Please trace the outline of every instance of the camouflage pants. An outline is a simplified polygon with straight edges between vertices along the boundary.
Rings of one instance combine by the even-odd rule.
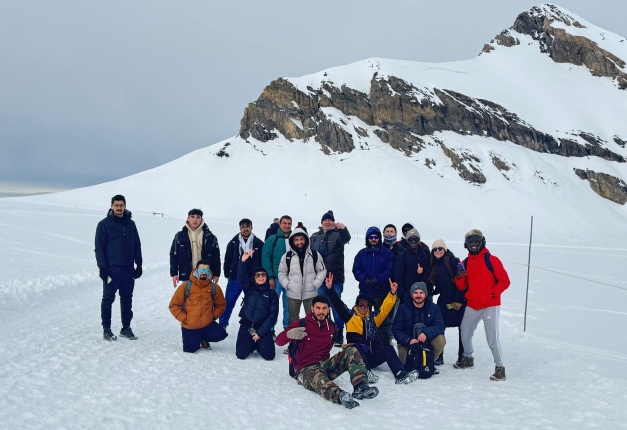
[[[332,381],[348,370],[352,386],[355,387],[363,382],[367,382],[366,375],[366,367],[362,358],[358,350],[353,347],[347,347],[333,356],[323,361],[309,365],[300,370],[298,376],[299,382],[306,388],[319,394],[326,399],[339,404],[339,397],[342,389],[332,382]]]

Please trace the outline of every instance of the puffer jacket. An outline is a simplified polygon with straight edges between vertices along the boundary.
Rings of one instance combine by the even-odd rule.
[[[240,324],[250,328],[254,328],[259,336],[262,337],[272,330],[277,320],[279,309],[279,300],[275,290],[271,289],[267,277],[265,284],[259,285],[255,283],[248,273],[247,261],[243,263],[240,261],[238,267],[238,280],[244,293],[244,298],[241,311],[239,312]],[[265,270],[265,269],[258,267],[252,271],[253,274]]]
[[[411,295],[407,293],[404,298],[404,302],[399,307],[395,318],[392,325],[392,332],[398,344],[409,348],[409,343],[413,337],[415,323],[421,323],[425,325],[422,330],[429,341],[441,334],[444,334],[445,328],[442,316],[439,307],[426,298],[422,308],[418,308],[414,306]]]
[[[269,237],[265,242],[262,249],[262,265],[269,275],[270,279],[278,278],[278,270],[282,256],[286,253],[287,249],[284,233],[278,229],[277,233]]]
[[[429,275],[430,270],[429,261],[430,252],[425,244],[421,242],[415,251],[409,246],[398,253],[395,260],[394,279],[398,284],[398,296],[402,298],[414,282],[424,282]],[[417,270],[418,263],[423,269],[423,273],[418,275]],[[429,293],[430,297],[433,293],[430,289]]]
[[[494,274],[486,267],[484,254],[489,252],[487,248],[483,248],[477,255],[469,254],[466,270],[466,274],[459,279],[455,277],[455,283],[458,289],[462,291],[467,290],[465,296],[467,301],[467,305],[473,309],[478,310],[494,306],[501,306],[501,294],[510,286],[510,280],[506,271],[501,261],[493,255],[489,256],[494,270]]]
[[[348,228],[340,229],[335,227],[325,233],[320,227],[319,231],[313,234],[310,239],[310,246],[312,250],[318,251],[323,258],[327,271],[333,273],[334,277],[334,282],[345,282],[344,257],[344,246],[350,241],[351,237]]]
[[[187,329],[199,329],[207,326],[220,317],[226,308],[226,301],[219,285],[216,285],[216,289],[215,298],[212,298],[212,288],[211,279],[205,280],[201,280],[195,276],[191,276],[190,280],[192,283],[190,290],[189,296],[186,301],[184,299],[187,282],[183,282],[176,290],[170,302],[169,307],[170,311],[175,318],[181,322],[181,326]],[[182,307],[185,301],[185,311]]]
[[[281,284],[286,290],[288,298],[303,300],[315,297],[318,289],[324,281],[327,273],[322,256],[318,253],[317,260],[314,268],[313,255],[311,254],[318,251],[312,251],[309,246],[309,239],[305,231],[297,227],[290,236],[289,242],[292,249],[292,255],[290,262],[289,275],[287,264],[287,252],[281,259],[278,271],[278,277]],[[297,252],[293,250],[297,248],[294,245],[293,239],[298,234],[303,235],[305,239],[305,252],[301,270],[301,263]]]
[[[366,248],[361,249],[355,257],[352,271],[356,280],[359,282],[359,287],[360,293],[364,294],[370,298],[375,297],[385,297],[390,290],[389,285],[389,279],[393,278],[394,268],[394,256],[391,250],[381,244],[374,248],[369,246],[367,238],[371,233],[377,233],[382,237],[379,229],[375,227],[371,227],[367,230],[366,237]],[[365,281],[370,278],[378,281],[374,287],[367,286]]]
[[[192,266],[192,257],[191,242],[189,238],[188,228],[187,224],[176,234],[173,240],[170,251],[170,276],[179,276],[179,281],[185,281],[190,279],[190,275],[194,269]],[[221,261],[219,245],[216,237],[210,230],[207,225],[203,223],[202,227],[203,233],[201,252],[201,259],[209,261],[210,269],[213,276],[221,277]]]
[[[116,217],[111,209],[109,209],[107,216],[98,223],[95,236],[95,254],[98,267],[103,268],[115,266],[133,266],[134,262],[138,267],[142,265],[141,243],[136,226],[132,219],[132,212],[125,210],[122,218]]]
[[[458,289],[455,284],[454,279],[459,261],[449,249],[446,256],[439,259],[435,259],[431,267],[430,267],[432,279],[429,279],[429,284],[433,284],[434,294],[438,295],[437,303],[440,309],[446,327],[457,327],[461,325],[466,305],[465,292]],[[453,303],[459,303],[463,306],[459,310],[449,309],[446,306]],[[449,259],[450,269],[445,263],[445,259]]]

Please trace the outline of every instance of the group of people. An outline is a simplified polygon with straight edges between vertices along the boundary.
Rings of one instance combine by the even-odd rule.
[[[289,358],[299,383],[327,399],[349,408],[360,405],[356,400],[376,397],[378,390],[373,385],[379,378],[371,370],[386,362],[398,384],[409,384],[418,378],[417,372],[405,369],[408,352],[414,344],[432,344],[436,365],[442,365],[446,327],[457,328],[458,348],[455,369],[474,368],[472,337],[479,321],[483,320],[487,340],[495,362],[495,371],[490,380],[501,381],[506,379],[499,341],[499,315],[501,295],[511,282],[500,260],[489,253],[483,233],[475,228],[465,235],[464,244],[469,256],[462,262],[447,247],[443,240],[436,240],[429,249],[412,223],[401,226],[402,238],[398,240],[396,227],[389,223],[382,231],[376,227],[367,228],[364,246],[353,259],[352,273],[359,286],[359,294],[353,306],[346,305],[341,298],[345,281],[344,247],[352,238],[345,224],[336,223],[332,210],[322,215],[320,229],[310,236],[301,222],[292,230],[292,218],[286,215],[274,220],[263,241],[254,234],[252,220],[245,218],[239,222],[239,232],[228,242],[222,266],[218,240],[205,223],[201,209],[191,209],[181,231],[176,233],[170,249],[170,274],[175,291],[169,304],[170,311],[181,324],[184,352],[196,352],[226,338],[230,317],[243,292],[236,345],[236,358],[245,359],[255,351],[266,360],[275,359],[275,346],[294,345]],[[96,229],[95,254],[103,285],[101,312],[104,340],[117,340],[111,329],[111,307],[117,291],[120,296],[122,326],[120,336],[133,340],[137,339],[131,328],[133,281],[142,275],[141,243],[136,227],[122,195],[111,198],[111,209]],[[348,394],[331,381],[345,371],[349,372],[354,391]],[[217,284],[221,275],[228,279],[225,291]],[[276,329],[280,307],[284,318]],[[330,355],[333,346],[342,348],[336,355]],[[302,306],[306,317],[300,318]],[[390,342],[396,340],[396,351]]]

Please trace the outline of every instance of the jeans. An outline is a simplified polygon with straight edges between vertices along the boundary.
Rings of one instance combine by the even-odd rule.
[[[275,291],[277,295],[282,301],[283,313],[283,319],[282,323],[284,330],[288,325],[288,313],[289,315],[287,297],[285,288],[280,284],[279,278],[274,278],[275,284]]]
[[[226,307],[224,313],[220,316],[219,321],[220,327],[226,328],[229,324],[229,320],[238,298],[242,292],[241,286],[237,280],[233,279],[229,279],[227,284],[225,297],[226,303]]]
[[[366,348],[361,344],[353,344],[360,352],[365,364],[368,369],[372,369],[386,362],[395,377],[401,372],[405,370],[403,365],[392,345],[388,345],[382,346],[372,351],[366,352]]]
[[[115,300],[116,292],[119,292],[122,327],[125,328],[130,327],[131,321],[133,317],[132,306],[132,299],[134,288],[134,266],[113,266],[108,268],[111,280],[109,283],[103,281],[103,292],[101,304],[101,317],[103,329],[111,328],[112,309],[112,305]]]
[[[332,307],[333,315],[333,320],[340,330],[344,330],[344,323],[337,313]],[[339,297],[341,298],[343,290],[343,282],[335,282],[335,280],[332,284],[333,288]],[[323,282],[323,285],[319,287],[317,293],[321,296],[327,297],[327,289],[325,284]]]

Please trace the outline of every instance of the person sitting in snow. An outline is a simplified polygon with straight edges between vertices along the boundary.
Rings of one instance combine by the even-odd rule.
[[[185,352],[193,353],[202,347],[206,349],[211,349],[209,342],[220,342],[228,336],[227,332],[218,324],[217,320],[226,308],[226,301],[220,286],[214,283],[211,272],[209,262],[205,260],[199,260],[188,282],[181,283],[176,290],[169,304],[169,309],[175,318],[181,322],[183,348]],[[186,289],[189,297],[186,297]]]
[[[294,375],[304,387],[319,394],[326,399],[350,409],[360,405],[355,399],[370,399],[378,396],[378,389],[367,385],[366,367],[357,347],[347,347],[330,358],[330,351],[337,333],[336,327],[329,318],[330,309],[328,299],[323,296],[316,296],[312,301],[311,310],[304,319],[294,321],[282,332],[276,337],[276,345],[283,346],[292,341],[296,342],[293,361]],[[332,381],[348,370],[350,376],[350,381],[354,389],[352,394],[343,390]]]

